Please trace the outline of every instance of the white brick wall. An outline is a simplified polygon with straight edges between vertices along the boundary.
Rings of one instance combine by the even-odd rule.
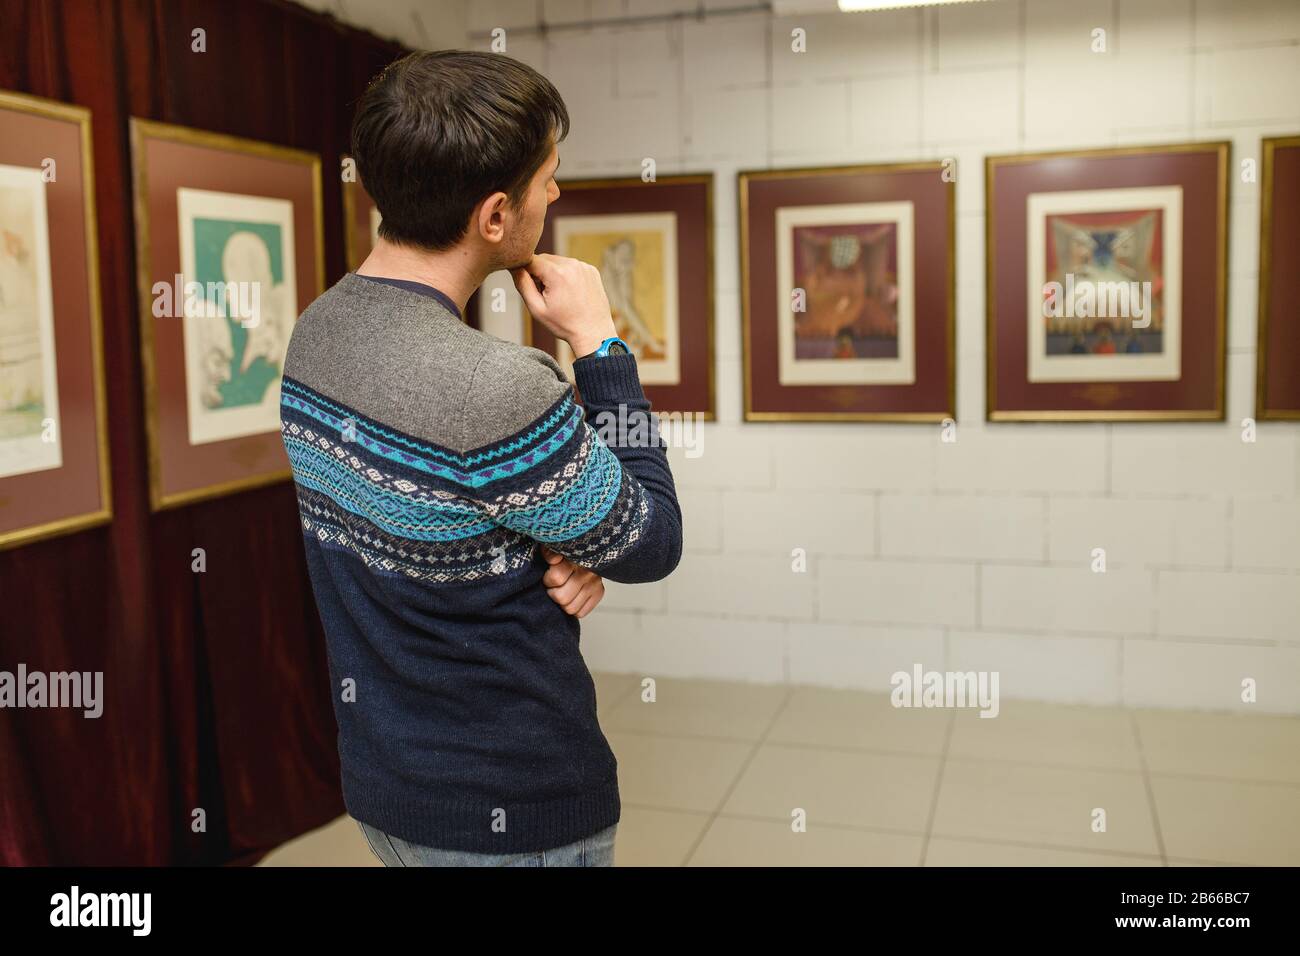
[[[468,5],[461,0],[330,0],[296,0],[301,4],[314,10],[330,14],[341,20],[412,48],[443,48],[462,45],[467,27]],[[495,5],[504,7],[510,5],[508,0]]]
[[[705,426],[703,458],[671,452],[687,524],[686,558],[669,582],[636,588],[612,585],[605,606],[584,622],[583,649],[593,667],[664,674],[886,689],[891,672],[912,667],[999,670],[1007,697],[1141,706],[1240,709],[1241,680],[1258,680],[1258,710],[1300,714],[1300,432],[1295,425],[1262,425],[1255,445],[1240,442],[1240,420],[1253,413],[1259,203],[1256,185],[1233,181],[1230,223],[1228,421],[1221,424],[987,424],[984,415],[983,156],[993,152],[1229,138],[1235,162],[1259,155],[1259,137],[1300,131],[1300,2],[1284,0],[994,0],[972,6],[853,15],[713,15],[642,26],[510,36],[510,51],[548,73],[566,96],[575,128],[561,148],[566,175],[635,175],[643,155],[656,157],[661,172],[715,172],[715,313],[719,422]],[[742,423],[736,169],[940,158],[958,159],[958,442],[944,445],[930,426]],[[697,6],[663,0],[546,0],[549,22],[642,15]],[[475,31],[535,24],[537,3],[469,3],[470,46],[486,47]],[[788,51],[794,27],[807,29],[808,53]],[[808,549],[808,572],[790,571],[794,547]],[[1096,546],[1107,549],[1106,574],[1089,570]],[[1106,30],[1107,54],[1089,52],[1096,28]]]
[[[1046,497],[954,494],[948,495],[882,493],[880,497],[880,550],[883,555],[916,558],[951,558],[981,561],[1035,562],[1043,558]]]
[[[977,616],[979,566],[972,563],[942,563],[935,561],[911,561],[839,559],[829,557],[817,563],[818,620],[894,624],[926,624],[965,627],[973,626]]]

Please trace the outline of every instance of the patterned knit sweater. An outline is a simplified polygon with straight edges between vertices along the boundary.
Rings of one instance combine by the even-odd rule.
[[[501,853],[528,852],[564,845],[608,827],[621,817],[615,758],[598,724],[594,685],[579,650],[579,622],[552,601],[540,580],[547,567],[538,542],[615,582],[645,582],[663,578],[677,566],[681,551],[681,515],[663,444],[631,356],[581,358],[574,366],[581,407],[557,363],[543,351],[506,342],[462,324],[454,303],[432,288],[374,280],[349,273],[308,308],[295,327],[286,356],[281,405],[282,436],[293,468],[309,570],[327,642],[346,808],[353,817],[409,841],[445,849]]]

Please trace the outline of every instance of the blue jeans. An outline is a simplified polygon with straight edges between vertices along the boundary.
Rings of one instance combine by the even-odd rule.
[[[508,854],[497,854],[438,849],[409,842],[362,822],[357,821],[372,851],[387,867],[420,866],[436,867],[463,866],[580,867],[613,866],[616,824],[565,846],[539,851]]]

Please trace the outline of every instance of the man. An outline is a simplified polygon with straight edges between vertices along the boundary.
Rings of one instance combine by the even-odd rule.
[[[357,272],[346,275],[303,313],[288,344],[282,393],[282,434],[294,470],[309,570],[327,639],[346,805],[381,860],[388,865],[610,865],[620,805],[614,756],[598,725],[594,684],[579,652],[579,620],[602,598],[602,577],[630,583],[660,580],[676,568],[681,552],[681,514],[663,446],[632,356],[617,336],[596,268],[569,258],[535,254],[549,203],[558,198],[556,143],[568,134],[568,113],[556,89],[533,69],[502,55],[448,51],[411,54],[378,75],[357,105],[352,148],[361,178],[382,216],[379,242]],[[573,348],[580,406],[554,358],[472,329],[461,321],[468,297],[491,272],[509,268],[530,313]]]

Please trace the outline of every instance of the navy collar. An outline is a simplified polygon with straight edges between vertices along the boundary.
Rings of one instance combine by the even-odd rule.
[[[392,286],[436,299],[460,320],[465,321],[459,308],[445,293],[430,285],[418,281],[366,275],[354,273],[359,278],[373,282]]]

